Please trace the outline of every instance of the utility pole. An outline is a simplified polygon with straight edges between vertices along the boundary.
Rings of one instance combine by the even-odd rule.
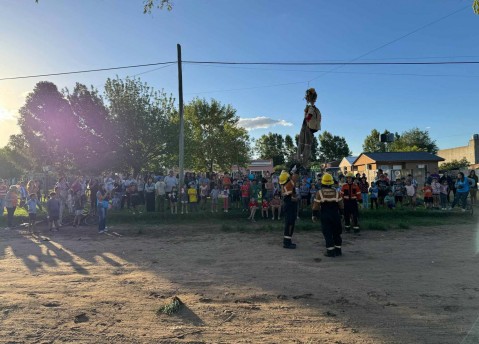
[[[177,50],[178,76],[179,98],[179,112],[180,120],[179,143],[179,182],[180,188],[183,184],[184,178],[184,124],[183,101],[183,96],[182,73],[182,66],[181,49],[181,45],[177,43]]]

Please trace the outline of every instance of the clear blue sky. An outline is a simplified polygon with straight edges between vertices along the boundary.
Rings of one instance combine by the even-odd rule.
[[[32,0],[0,0],[0,77],[18,76],[176,60],[176,43],[183,45],[183,60],[247,61],[300,61],[351,60],[467,5],[465,10],[364,57],[361,61],[424,60],[444,61],[479,60],[479,18],[471,9],[472,0],[335,1],[247,0],[173,0],[174,7],[171,12],[156,10],[150,15],[142,13],[143,0],[116,1],[112,0],[92,0],[72,1],[40,0],[39,5]],[[373,128],[401,132],[415,127],[428,130],[441,149],[465,145],[473,133],[478,133],[479,65],[415,66],[347,66],[323,75],[321,71],[332,70],[332,66],[297,67],[259,66],[231,67],[184,65],[184,82],[185,102],[196,96],[215,99],[234,106],[243,123],[251,127],[261,125],[270,127],[250,130],[250,135],[256,138],[269,131],[292,135],[299,133],[304,103],[304,92],[309,83],[318,91],[318,105],[323,115],[323,129],[344,137],[355,154],[361,153],[363,140]],[[15,132],[15,116],[25,97],[39,80],[51,80],[60,88],[73,86],[76,81],[101,88],[108,77],[133,75],[152,70],[155,66],[138,69],[0,82],[0,146],[5,145],[9,134]],[[143,74],[139,76],[155,88],[161,88],[177,97],[177,72],[174,66]]]

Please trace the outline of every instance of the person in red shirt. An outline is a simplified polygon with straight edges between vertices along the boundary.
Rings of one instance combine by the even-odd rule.
[[[280,220],[281,210],[281,200],[279,194],[276,194],[271,202],[270,202],[272,214],[272,220],[274,220],[275,216],[275,212],[277,212],[277,219]]]
[[[253,222],[255,222],[255,215],[257,208],[258,210],[258,205],[257,201],[253,198],[252,197],[249,203],[250,214],[251,215],[247,218]]]
[[[269,208],[269,204],[267,200],[263,198],[262,203],[262,217],[267,219],[268,218]]]
[[[243,207],[243,211],[248,211],[249,208],[248,203],[250,199],[250,185],[249,181],[245,180],[243,184],[242,186],[241,184],[240,190],[242,199]]]
[[[425,183],[425,185],[421,190],[423,191],[424,201],[425,209],[432,208],[433,202],[433,192],[432,188],[429,183]]]
[[[344,210],[345,228],[346,232],[349,232],[351,227],[351,217],[352,221],[353,229],[355,234],[359,234],[358,215],[358,201],[361,200],[361,191],[358,185],[353,182],[354,175],[350,171],[346,177],[347,182],[342,186],[341,191],[341,195],[343,199],[344,203]]]

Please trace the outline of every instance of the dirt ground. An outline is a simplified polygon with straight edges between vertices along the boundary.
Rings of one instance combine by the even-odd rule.
[[[143,227],[141,235],[136,228],[115,226],[108,235],[97,235],[95,228],[65,228],[52,235],[44,228],[35,236],[24,230],[0,230],[0,343],[344,343],[452,343],[471,344],[479,343],[479,266],[477,228],[473,226],[422,228],[386,232],[364,231],[360,237],[344,234],[343,257],[323,258],[323,239],[320,231],[295,233],[298,250],[282,249],[281,226],[278,222],[278,231],[263,233],[222,231],[219,226]],[[172,316],[155,314],[156,310],[177,295],[184,303],[182,310]]]

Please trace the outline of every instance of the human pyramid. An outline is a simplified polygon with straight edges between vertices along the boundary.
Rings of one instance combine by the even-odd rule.
[[[334,188],[334,180],[332,174],[324,173],[321,179],[321,188],[315,195],[312,207],[313,211],[312,219],[314,223],[319,217],[326,246],[325,256],[334,257],[342,255],[342,228],[341,215],[345,216],[345,228],[348,232],[351,228],[351,218],[352,218],[354,233],[359,235],[358,216],[358,202],[361,197],[361,192],[358,186],[353,183],[353,174],[347,174],[347,182],[339,191]],[[311,151],[311,145],[314,138],[314,133],[321,129],[321,113],[315,105],[317,98],[317,94],[314,88],[310,88],[306,92],[305,98],[307,105],[304,111],[304,117],[299,138],[296,160],[291,163],[292,167],[289,171],[283,170],[279,177],[284,205],[284,219],[285,223],[284,230],[283,247],[287,249],[296,249],[296,244],[292,242],[295,225],[299,196],[296,190],[296,186],[301,172],[306,172],[310,165]]]

